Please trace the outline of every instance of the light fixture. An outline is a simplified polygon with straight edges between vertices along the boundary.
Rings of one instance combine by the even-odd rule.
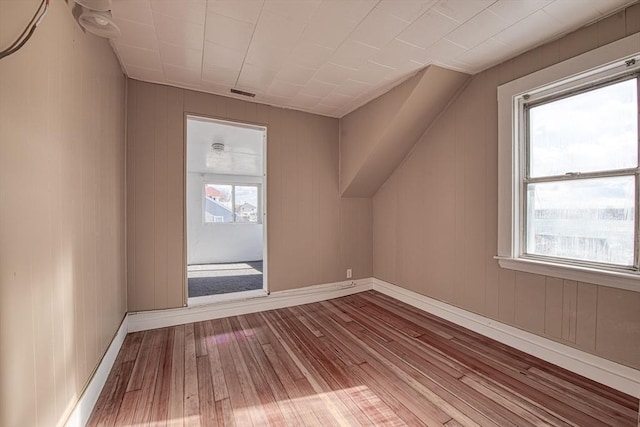
[[[120,36],[120,30],[113,20],[110,12],[104,12],[89,10],[85,8],[79,18],[80,25],[86,30],[98,36],[108,38],[116,38]]]
[[[120,36],[120,30],[113,20],[111,13],[111,0],[75,0],[76,3],[81,6],[82,11],[78,19],[79,24],[86,30],[98,36],[108,38],[116,38]]]
[[[220,155],[224,152],[225,146],[225,144],[221,142],[214,142],[211,144],[211,148],[213,152]]]

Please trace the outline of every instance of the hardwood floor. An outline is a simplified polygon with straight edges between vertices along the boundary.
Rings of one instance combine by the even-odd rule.
[[[373,291],[334,300],[278,310],[129,334],[90,419],[90,426],[188,425],[287,426],[379,425],[514,426],[543,425],[566,426],[638,426],[638,400],[525,354]]]

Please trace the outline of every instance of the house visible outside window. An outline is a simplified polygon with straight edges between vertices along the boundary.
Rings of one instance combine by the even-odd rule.
[[[498,261],[501,267],[561,278],[640,291],[640,180],[639,147],[640,35],[633,35],[619,41],[502,85],[498,89]]]
[[[240,185],[230,184],[205,184],[204,195],[204,219],[205,223],[251,223],[256,224],[261,222],[260,217],[260,205],[258,197],[259,191],[259,184],[244,184]]]

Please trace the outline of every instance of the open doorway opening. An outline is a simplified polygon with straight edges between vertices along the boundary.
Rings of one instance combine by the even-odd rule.
[[[258,126],[188,115],[186,119],[187,138],[187,195],[186,206],[187,228],[187,288],[189,305],[204,303],[265,293],[267,289],[266,272],[266,234],[265,219],[266,185],[265,162],[266,128]]]

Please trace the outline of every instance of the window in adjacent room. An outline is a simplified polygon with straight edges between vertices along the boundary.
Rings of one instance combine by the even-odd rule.
[[[251,223],[255,224],[260,222],[259,184],[245,184],[241,185],[229,184],[220,184],[211,183],[205,184],[204,193],[204,219],[205,223]]]

